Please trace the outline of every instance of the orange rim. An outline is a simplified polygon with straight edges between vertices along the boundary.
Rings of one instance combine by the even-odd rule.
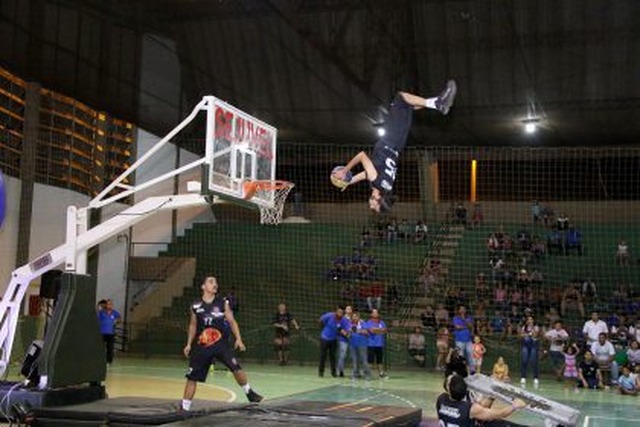
[[[267,191],[284,189],[292,186],[294,184],[288,181],[278,180],[257,180],[245,182],[245,186],[259,190]]]

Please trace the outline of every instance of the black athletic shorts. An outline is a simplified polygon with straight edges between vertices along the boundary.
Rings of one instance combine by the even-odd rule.
[[[367,350],[368,358],[368,363],[371,364],[375,363],[378,364],[382,364],[383,362],[383,347],[368,347],[368,352]]]
[[[192,347],[189,359],[189,367],[186,376],[187,379],[199,382],[205,382],[210,368],[215,358],[223,364],[232,372],[236,372],[242,369],[236,358],[233,350],[228,342],[224,339],[211,346],[207,347],[196,344]]]

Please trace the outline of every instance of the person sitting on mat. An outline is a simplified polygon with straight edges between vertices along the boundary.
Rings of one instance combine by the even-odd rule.
[[[390,111],[385,124],[385,135],[378,140],[370,156],[363,151],[357,154],[349,161],[345,167],[334,172],[334,176],[343,182],[343,189],[366,179],[370,182],[372,190],[369,200],[369,208],[378,213],[388,211],[395,201],[392,192],[397,170],[398,159],[406,144],[413,118],[413,111],[425,108],[435,109],[446,115],[453,104],[457,89],[455,81],[449,79],[444,90],[436,97],[427,98],[401,91],[397,93],[390,107]],[[351,180],[347,181],[350,172],[357,164],[362,164],[364,171],[353,176]]]

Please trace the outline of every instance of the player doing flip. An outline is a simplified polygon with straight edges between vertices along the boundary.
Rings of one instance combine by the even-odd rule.
[[[380,213],[389,210],[393,204],[394,200],[392,193],[397,171],[398,159],[406,144],[413,118],[413,111],[425,108],[435,109],[444,115],[448,114],[456,96],[457,88],[455,81],[449,80],[441,93],[437,97],[426,98],[406,92],[398,92],[391,104],[389,115],[385,123],[385,135],[378,140],[374,147],[373,152],[369,155],[363,151],[354,156],[344,168],[336,168],[332,174],[332,182],[343,189],[366,179],[370,182],[372,190],[369,200],[369,207],[374,211]],[[364,170],[350,178],[352,169],[360,163]]]

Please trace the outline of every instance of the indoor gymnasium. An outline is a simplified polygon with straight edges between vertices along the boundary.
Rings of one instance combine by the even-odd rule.
[[[0,424],[40,426],[445,426],[537,426],[624,427],[638,424],[640,380],[640,62],[640,3],[632,0],[303,0],[0,0]]]

